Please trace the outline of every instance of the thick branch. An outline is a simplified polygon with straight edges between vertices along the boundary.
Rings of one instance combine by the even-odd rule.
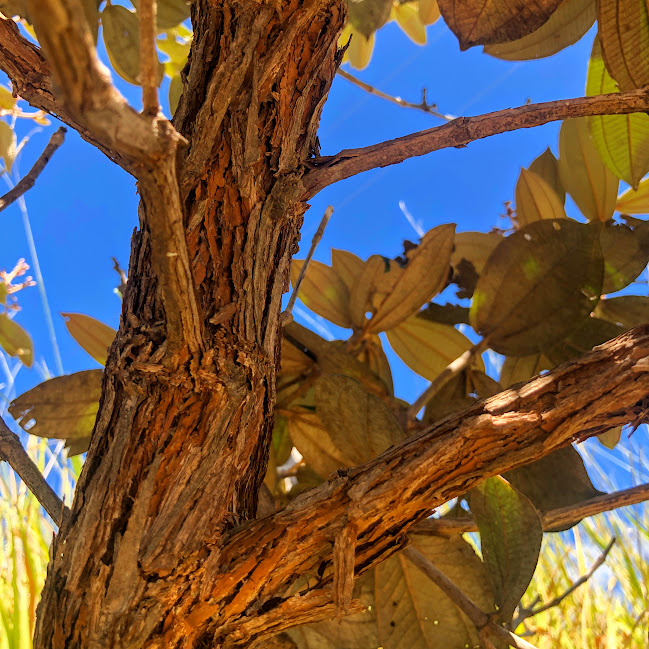
[[[554,530],[584,518],[625,506],[633,505],[649,500],[649,484],[645,484],[593,498],[574,505],[559,508],[545,512],[542,517],[542,521],[544,530]],[[417,524],[416,529],[417,533],[440,535],[460,534],[479,531],[476,524],[470,516],[460,518],[432,518],[424,520]]]
[[[61,527],[63,521],[69,514],[69,510],[46,481],[36,465],[24,449],[17,435],[10,430],[4,421],[0,418],[0,459],[7,461],[12,468],[20,477],[50,516],[57,526]]]
[[[378,144],[356,149],[344,150],[334,156],[311,159],[313,167],[305,176],[306,198],[310,197],[331,184],[369,170],[399,163],[407,159],[450,147],[464,147],[470,142],[500,133],[538,126],[549,122],[582,116],[645,112],[649,110],[649,90],[643,89],[630,92],[561,100],[527,105],[472,117],[460,117],[446,124]]]
[[[46,147],[33,166],[25,176],[8,192],[4,196],[0,197],[0,211],[2,211],[33,187],[34,183],[49,161],[54,153],[64,141],[66,129],[61,126],[51,137]]]
[[[539,458],[574,440],[595,435],[613,426],[629,422],[644,410],[649,388],[649,375],[642,359],[649,356],[649,325],[634,329],[585,355],[515,389],[511,389],[445,419],[363,465],[347,471],[340,470],[327,483],[298,497],[291,505],[269,517],[248,524],[232,534],[227,546],[219,552],[219,567],[210,577],[212,585],[207,592],[222,592],[225,582],[255,585],[238,591],[236,597],[214,612],[219,621],[215,634],[229,634],[231,641],[244,642],[252,635],[263,633],[265,627],[278,632],[295,624],[290,608],[272,604],[297,574],[319,572],[332,561],[332,547],[341,519],[357,526],[356,575],[404,546],[406,532],[433,509],[485,479]],[[248,617],[246,610],[256,610],[265,605],[263,628],[258,617]],[[326,578],[317,587],[332,589]],[[201,582],[205,588],[205,573],[199,570]]]

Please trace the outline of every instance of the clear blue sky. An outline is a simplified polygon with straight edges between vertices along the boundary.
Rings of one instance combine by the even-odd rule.
[[[475,142],[465,148],[442,151],[388,168],[369,172],[326,189],[313,199],[301,234],[305,251],[327,205],[336,209],[315,257],[328,263],[330,247],[349,249],[363,258],[376,253],[394,256],[400,252],[403,239],[415,240],[417,235],[398,207],[401,200],[425,230],[441,223],[456,222],[459,230],[487,230],[502,223],[503,201],[511,200],[518,171],[549,146],[557,153],[558,123]],[[112,291],[119,281],[110,261],[114,255],[126,268],[132,231],[137,224],[137,199],[134,180],[70,130],[65,143],[25,198],[66,373],[98,366],[69,336],[59,312],[82,312],[117,327],[121,303]],[[461,53],[454,35],[440,22],[428,28],[428,44],[423,47],[413,44],[393,22],[377,33],[375,52],[370,67],[356,75],[385,92],[419,102],[422,86],[443,113],[473,115],[522,104],[583,95],[593,30],[579,43],[546,60],[512,64],[483,55],[480,47]],[[342,78],[336,78],[324,111],[319,132],[322,154],[333,154],[344,148],[364,146],[437,125],[441,121],[420,112],[399,107],[365,93]],[[23,309],[17,320],[33,335],[36,361],[44,361],[53,374],[57,371],[37,288],[30,288],[19,295]],[[31,261],[19,206],[14,205],[2,214],[3,235],[0,241],[0,266],[10,269],[19,256]],[[395,361],[395,381],[399,397],[413,398],[426,384]],[[43,149],[55,125],[33,135],[18,163],[24,174]],[[21,370],[17,379],[19,393],[43,380],[38,370]],[[137,89],[119,80],[117,84],[133,103],[139,102]]]

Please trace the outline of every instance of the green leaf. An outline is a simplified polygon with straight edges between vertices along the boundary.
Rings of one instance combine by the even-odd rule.
[[[66,445],[71,447],[70,454],[85,452],[88,447],[99,406],[103,371],[98,369],[84,371],[58,377],[48,380],[16,398],[9,407],[10,414],[17,420],[20,425],[32,434],[43,437],[66,440]],[[35,420],[34,426],[25,428],[31,419]]]
[[[611,293],[621,290],[637,279],[649,262],[649,223],[640,222],[632,227],[624,224],[615,224],[608,222],[601,231],[600,240],[604,257],[604,280],[601,293]]]
[[[541,459],[524,466],[506,472],[503,476],[508,482],[527,497],[537,509],[543,512],[558,508],[570,506],[603,494],[594,488],[587,473],[580,455],[572,446],[567,446],[551,453]],[[549,531],[561,531],[569,528],[580,521],[576,520],[569,524]]]
[[[301,285],[298,295],[300,299],[308,308],[324,318],[341,327],[348,328],[352,326],[349,311],[350,298],[348,289],[344,282],[332,268],[318,261],[311,260]],[[304,262],[305,261],[294,259],[291,266],[291,282],[294,287]]]
[[[541,372],[541,371],[551,369],[553,365],[543,354],[538,353],[527,356],[517,357],[507,357],[502,365],[499,382],[504,389],[508,388],[513,385],[527,381]]]
[[[606,66],[622,92],[637,89],[649,84],[649,18],[647,4],[642,0],[598,0],[597,5],[598,33]]]
[[[387,22],[392,8],[392,0],[346,0],[348,11],[348,19],[352,26],[366,38],[370,39],[370,36]]]
[[[101,13],[104,43],[111,64],[117,73],[125,80],[135,85],[139,85],[140,63],[140,51],[139,22],[136,14],[119,5],[107,5]],[[158,84],[162,79],[164,68],[159,62]]]
[[[555,192],[563,205],[565,201],[565,190],[561,182],[559,171],[558,161],[553,154],[549,147],[528,166],[529,171],[534,173],[545,181]]]
[[[17,150],[17,140],[14,130],[4,121],[0,120],[0,158],[2,158],[7,172],[11,172],[12,166],[16,156]]]
[[[465,50],[474,45],[500,43],[517,40],[532,33],[546,23],[560,4],[562,0],[535,0],[535,2],[513,3],[491,0],[438,0],[439,9],[446,23],[459,39],[461,49]]]
[[[390,345],[397,355],[415,372],[430,381],[437,377],[448,365],[473,346],[472,342],[465,336],[452,326],[441,324],[416,316],[412,316],[386,332]],[[479,369],[484,370],[483,361],[479,356],[476,360],[476,365]]]
[[[18,357],[25,366],[31,367],[33,360],[33,344],[30,336],[26,331],[5,313],[0,313],[0,345],[5,352],[11,356]]]
[[[359,383],[349,377],[338,375],[323,375],[315,382],[315,396],[316,412],[343,459],[345,466],[355,466],[375,457],[391,446],[398,443],[404,439],[404,435],[397,421],[381,400],[365,391]]]
[[[516,221],[519,226],[524,226],[535,221],[553,219],[567,218],[560,197],[550,185],[541,177],[529,170],[521,169],[515,192],[516,208]]]
[[[107,355],[107,351],[114,339],[117,332],[111,327],[87,315],[70,313],[63,313],[61,314],[66,320],[66,325],[69,332],[78,344],[93,358],[102,365],[106,365]]]
[[[541,350],[544,345],[566,336],[593,310],[600,295],[603,278],[603,258],[599,241],[599,226],[580,224],[567,219],[533,222],[503,240],[491,255],[477,284],[470,311],[471,324],[477,332],[488,338],[490,346],[497,352],[510,356],[524,356]]]
[[[591,138],[586,120],[582,118],[565,120],[562,124],[559,139],[559,171],[562,184],[573,199],[586,218],[591,221],[607,221],[612,215],[615,209],[619,181],[602,160]]]
[[[592,116],[587,119],[593,141],[602,159],[613,173],[620,179],[625,181],[633,188],[637,188],[641,179],[649,170],[649,115],[641,112],[627,115]],[[587,96],[619,92],[617,84],[609,75],[602,59],[599,40],[595,38],[589,64],[586,91]]]
[[[425,575],[400,553],[379,564],[375,569],[375,604],[379,643],[370,647],[382,646],[388,649],[456,649],[479,646],[477,631],[456,605]],[[482,610],[488,613],[494,612],[494,601],[485,568],[471,546],[458,535],[448,539],[416,535],[410,535],[412,545],[428,559],[471,599]]]
[[[618,324],[626,328],[630,328],[642,324],[649,323],[649,297],[645,296],[628,295],[610,298],[601,299],[593,313],[596,317],[612,323]]]
[[[469,500],[472,515],[477,524],[480,535],[483,560],[490,578],[500,621],[509,622],[524,593],[529,585],[537,565],[543,536],[543,526],[538,512],[528,498],[514,488],[499,475],[488,479],[470,491]]]
[[[630,214],[649,214],[649,176],[639,183],[637,190],[630,188],[621,194],[618,198],[616,208],[619,212]]]
[[[550,362],[555,366],[589,352],[595,347],[623,333],[625,329],[614,324],[594,317],[589,317],[581,325],[566,338],[560,342],[548,345],[543,351]]]
[[[583,37],[592,26],[596,18],[596,5],[595,0],[562,0],[558,7],[546,22],[541,27],[524,37],[510,42],[485,46],[484,53],[504,60],[517,61],[538,59],[548,57],[575,43]]]

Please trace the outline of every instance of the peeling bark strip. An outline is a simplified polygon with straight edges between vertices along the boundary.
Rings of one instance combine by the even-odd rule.
[[[302,174],[313,149],[321,109],[335,73],[337,38],[343,23],[343,4],[334,0],[294,0],[278,3],[200,0],[192,5],[195,34],[182,97],[173,123],[181,137],[165,139],[166,124],[158,118],[107,111],[108,118],[136,123],[154,136],[163,153],[156,158],[146,151],[135,165],[128,144],[107,136],[90,97],[62,90],[55,100],[72,120],[87,125],[92,139],[103,142],[138,178],[142,201],[140,208],[141,232],[135,235],[121,325],[106,368],[103,395],[91,448],[76,492],[70,525],[64,525],[52,548],[52,559],[39,610],[34,647],[63,649],[99,647],[183,647],[212,645],[210,625],[222,602],[240,590],[236,576],[223,592],[214,593],[211,575],[222,568],[218,556],[224,532],[255,515],[258,490],[265,474],[272,422],[281,333],[280,320],[281,297],[288,284],[290,258],[296,249],[304,210]],[[45,53],[59,48],[80,49],[79,60],[87,54],[82,41],[68,47],[53,14],[49,37],[57,40]],[[93,74],[91,59],[78,61],[78,76]],[[48,0],[44,5],[73,7],[73,0]],[[89,92],[103,92],[103,79],[95,77]],[[61,53],[48,62],[56,78]],[[329,593],[305,599],[311,608]]]

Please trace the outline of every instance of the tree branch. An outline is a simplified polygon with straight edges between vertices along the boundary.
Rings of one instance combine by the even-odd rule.
[[[0,211],[2,211],[33,187],[37,178],[43,170],[51,158],[54,153],[59,147],[63,143],[66,131],[65,127],[60,127],[51,137],[46,147],[33,166],[27,174],[8,192],[4,196],[0,197]]]
[[[577,439],[582,439],[635,419],[644,410],[649,388],[649,369],[644,361],[649,355],[649,325],[631,330],[582,357],[448,417],[403,441],[373,460],[355,468],[337,471],[326,483],[299,496],[284,509],[233,530],[214,556],[218,568],[208,559],[204,567],[191,566],[191,574],[207,600],[221,592],[237,592],[236,598],[213,611],[211,630],[217,635],[236,633],[237,643],[295,626],[304,614],[304,608],[294,615],[282,595],[297,575],[331,574],[333,547],[342,519],[356,528],[355,575],[360,573],[396,552],[406,544],[406,533],[435,508],[489,477],[535,460]],[[314,586],[321,594],[318,605],[329,612],[325,601],[333,602],[333,579],[326,576]],[[163,597],[163,592],[151,591],[151,597]],[[263,607],[263,619],[256,614]]]
[[[305,175],[305,196],[307,200],[325,187],[339,181],[372,169],[399,163],[407,159],[450,147],[463,147],[473,141],[497,134],[520,129],[534,127],[553,121],[593,115],[626,114],[649,111],[649,90],[643,89],[629,92],[561,100],[527,105],[472,117],[460,117],[446,124],[385,142],[357,149],[344,150],[333,156],[315,158],[309,161],[311,168]]]
[[[157,6],[156,0],[140,0],[138,9],[139,25],[141,70],[140,79],[142,90],[143,113],[152,117],[158,115],[160,108],[158,98],[158,85],[156,80],[158,64],[158,58],[156,46]]]
[[[68,509],[47,482],[35,464],[24,449],[17,435],[11,431],[4,421],[0,417],[0,459],[8,462],[11,467],[20,477],[37,499],[59,528],[70,513]]]
[[[543,530],[552,530],[569,524],[587,517],[615,509],[619,507],[633,505],[649,500],[649,484],[645,484],[608,494],[601,495],[576,504],[548,511],[542,515]],[[430,518],[420,522],[416,526],[416,532],[425,534],[442,535],[460,534],[479,531],[476,524],[470,516],[460,518]]]
[[[336,74],[365,91],[371,94],[391,102],[401,107],[416,109],[424,112],[440,119],[447,121],[454,119],[455,117],[438,112],[436,104],[428,104],[426,97],[426,89],[422,89],[422,101],[418,104],[406,101],[400,97],[396,97],[383,92],[359,79],[340,67]]]

